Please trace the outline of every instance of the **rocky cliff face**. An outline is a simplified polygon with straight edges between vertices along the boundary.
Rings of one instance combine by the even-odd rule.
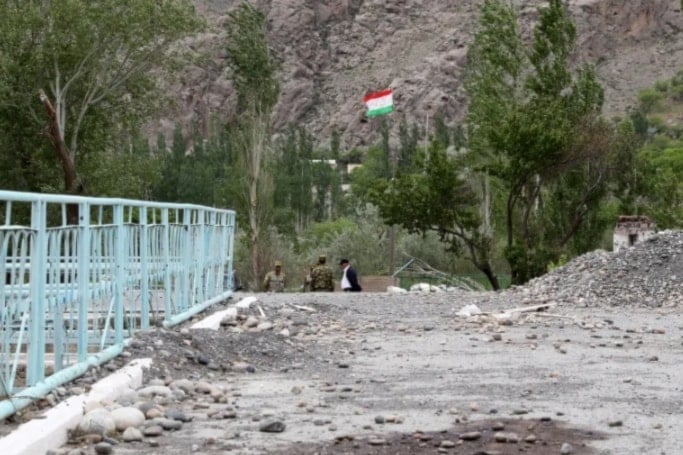
[[[390,87],[394,88],[396,112],[392,116],[393,123],[404,114],[409,121],[424,123],[440,113],[451,123],[462,121],[465,113],[466,98],[462,85],[467,48],[472,39],[481,0],[435,1],[429,0],[270,0],[260,4],[267,16],[272,44],[282,62],[281,95],[274,117],[276,127],[281,128],[290,123],[306,124],[321,144],[327,142],[333,130],[341,132],[344,146],[366,145],[377,141],[379,122],[366,120],[362,96],[369,91]],[[606,90],[606,115],[623,115],[625,108],[633,104],[638,91],[672,75],[683,66],[683,17],[678,0],[571,0],[569,4],[578,28],[577,61],[594,62]],[[206,117],[210,112],[228,116],[234,113],[235,97],[225,69],[225,52],[222,43],[222,25],[226,14],[238,0],[196,0],[198,9],[209,18],[213,29],[190,44],[193,48],[209,50],[214,59],[210,68],[188,67],[179,96],[181,122],[195,114]],[[540,0],[517,0],[526,28],[533,23]],[[173,122],[168,120],[161,125],[166,129]]]

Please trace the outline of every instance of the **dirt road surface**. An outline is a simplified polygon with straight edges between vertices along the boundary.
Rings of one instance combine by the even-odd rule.
[[[154,357],[147,384],[176,391],[171,395],[151,395],[140,389],[117,404],[132,405],[182,423],[175,431],[162,431],[160,418],[147,420],[137,441],[125,442],[120,434],[114,438],[73,437],[71,444],[56,452],[75,453],[158,454],[423,454],[683,454],[683,319],[678,308],[613,308],[556,306],[541,312],[519,313],[513,321],[499,323],[486,316],[460,317],[456,313],[471,303],[487,313],[527,305],[513,294],[455,291],[423,294],[254,294],[259,300],[236,318],[228,318],[219,330],[189,330],[190,323],[173,329],[157,329],[138,337],[119,364],[136,357]],[[86,377],[81,387],[95,379]],[[92,375],[104,375],[105,367]],[[237,295],[230,305],[245,296]]]

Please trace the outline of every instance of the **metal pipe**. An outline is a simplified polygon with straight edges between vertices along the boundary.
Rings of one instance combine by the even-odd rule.
[[[160,208],[183,209],[206,209],[208,207],[194,204],[170,203],[158,202],[117,198],[91,197],[55,194],[20,192],[0,190],[0,200],[5,200],[19,202],[27,202],[42,201],[46,203],[63,204],[79,204],[85,202],[101,205],[115,205],[119,204],[137,207],[142,206]],[[232,210],[228,210],[213,208],[208,208],[212,210],[233,212]]]
[[[32,279],[30,281],[30,320],[27,374],[27,385],[32,386],[43,380],[45,376],[44,366],[45,348],[45,290],[46,284],[44,278],[47,272],[45,260],[48,256],[47,221],[47,204],[39,199],[33,201],[31,205],[31,228],[36,230],[31,250],[31,259],[30,270]]]
[[[117,356],[122,352],[124,345],[117,345],[111,347],[100,353],[89,357],[87,361],[72,366],[60,371],[31,387],[25,389],[13,396],[0,402],[0,421],[10,416],[29,405],[35,400],[43,397],[49,393],[54,389],[83,375],[91,366],[95,366],[103,363]]]

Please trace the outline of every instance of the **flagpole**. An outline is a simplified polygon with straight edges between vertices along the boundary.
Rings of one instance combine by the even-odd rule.
[[[392,184],[395,180],[398,162],[398,158],[395,147],[391,147],[389,137],[390,139],[390,131],[388,119],[383,126],[387,128],[386,133],[386,139],[387,157],[390,167],[390,176]],[[389,229],[388,248],[388,267],[389,275],[393,277],[393,273],[395,266],[395,250],[397,229],[395,224],[392,224]]]
[[[426,119],[425,138],[425,146],[427,146],[429,141],[428,142],[429,132],[429,113],[427,113],[426,115]]]
[[[393,276],[395,265],[395,254],[396,232],[396,225],[392,224],[390,228],[389,237],[389,273],[392,278]],[[392,186],[394,183],[395,177],[396,175],[397,161],[396,151],[392,148],[389,149],[390,155],[389,157],[391,166],[391,174]]]
[[[393,90],[389,88],[378,92],[365,94],[364,101],[368,110],[367,115],[370,117],[382,116],[393,112]],[[393,273],[395,265],[396,225],[391,225],[389,232],[388,261],[389,274],[393,277]],[[389,131],[387,125],[386,138],[387,157],[389,161],[391,169],[391,181],[395,179],[398,160],[395,152],[389,144]]]

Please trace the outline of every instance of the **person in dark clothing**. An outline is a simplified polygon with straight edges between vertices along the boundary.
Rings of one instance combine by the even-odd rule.
[[[349,261],[346,259],[342,259],[339,264],[339,265],[343,272],[341,283],[341,289],[346,292],[359,292],[363,290],[359,283],[357,274],[354,268],[351,267]]]
[[[326,255],[321,255],[318,260],[318,264],[311,269],[311,281],[310,288],[311,292],[333,292],[334,290],[333,273],[331,268],[326,265]]]

